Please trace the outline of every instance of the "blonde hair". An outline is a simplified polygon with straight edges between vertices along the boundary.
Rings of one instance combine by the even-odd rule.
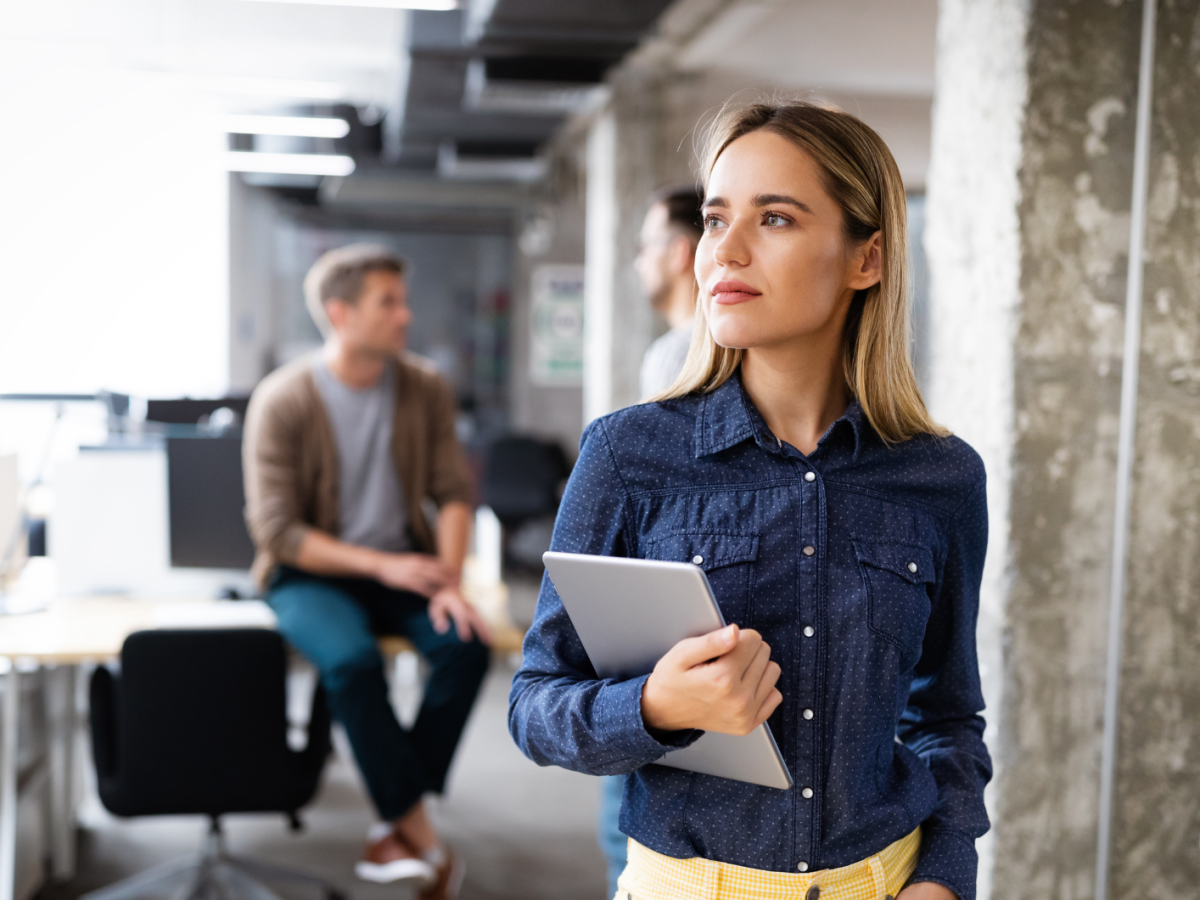
[[[882,275],[879,283],[856,294],[847,317],[843,341],[843,361],[845,382],[873,428],[886,443],[902,442],[924,432],[945,437],[949,432],[931,420],[918,388],[910,357],[910,308],[906,235],[906,194],[895,160],[883,140],[861,120],[838,108],[802,101],[759,103],[724,110],[706,129],[700,179],[705,185],[719,156],[737,138],[760,129],[782,136],[810,156],[822,171],[826,190],[842,210],[845,239],[855,245],[881,233]],[[718,346],[709,330],[703,302],[698,304],[697,324],[683,369],[672,386],[652,399],[664,400],[713,391],[735,374],[746,351]]]

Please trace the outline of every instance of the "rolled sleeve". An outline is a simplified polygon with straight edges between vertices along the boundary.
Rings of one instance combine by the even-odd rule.
[[[913,881],[934,881],[954,890],[962,900],[974,900],[978,857],[973,842],[988,830],[989,822],[983,799],[984,789],[992,774],[991,760],[984,742],[983,698],[979,678],[975,635],[987,534],[986,491],[981,471],[978,484],[956,512],[948,530],[949,540],[942,576],[927,627],[923,654],[917,665],[908,702],[898,728],[898,737],[927,763],[938,789],[937,805],[923,824],[922,848]]]
[[[451,502],[471,503],[473,499],[472,481],[464,454],[455,432],[456,407],[451,389],[442,378],[435,376],[431,378],[429,413],[431,427],[431,450],[429,495],[439,509]]]
[[[978,858],[973,839],[968,834],[945,828],[935,828],[922,831],[921,849],[917,867],[909,880],[911,884],[923,881],[935,882],[955,892],[961,900],[975,900]]]
[[[292,403],[271,385],[265,385],[252,396],[247,413],[243,441],[243,457],[246,524],[257,549],[268,554],[277,562],[289,563],[293,561],[305,536],[313,527],[301,517],[299,448],[302,428],[300,416]]]

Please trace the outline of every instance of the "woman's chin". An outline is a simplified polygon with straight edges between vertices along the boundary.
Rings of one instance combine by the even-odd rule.
[[[757,333],[752,329],[737,327],[733,328],[725,327],[714,327],[709,330],[715,343],[723,348],[728,349],[748,350],[762,345],[766,336]]]

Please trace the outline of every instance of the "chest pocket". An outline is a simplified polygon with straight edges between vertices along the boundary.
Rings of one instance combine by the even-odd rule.
[[[931,609],[928,587],[935,582],[934,562],[930,550],[917,545],[899,543],[854,541],[854,547],[867,591],[871,631],[900,649],[902,672],[914,666],[920,657],[925,630]]]
[[[692,563],[704,570],[726,622],[749,626],[748,616],[749,598],[752,587],[753,571],[759,548],[759,536],[701,533],[668,535],[644,541],[646,559]]]

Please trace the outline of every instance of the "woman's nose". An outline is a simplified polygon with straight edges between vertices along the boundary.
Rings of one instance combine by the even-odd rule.
[[[744,237],[743,229],[735,222],[726,229],[717,242],[713,252],[714,261],[721,265],[744,265],[748,263],[749,259],[748,245]]]

